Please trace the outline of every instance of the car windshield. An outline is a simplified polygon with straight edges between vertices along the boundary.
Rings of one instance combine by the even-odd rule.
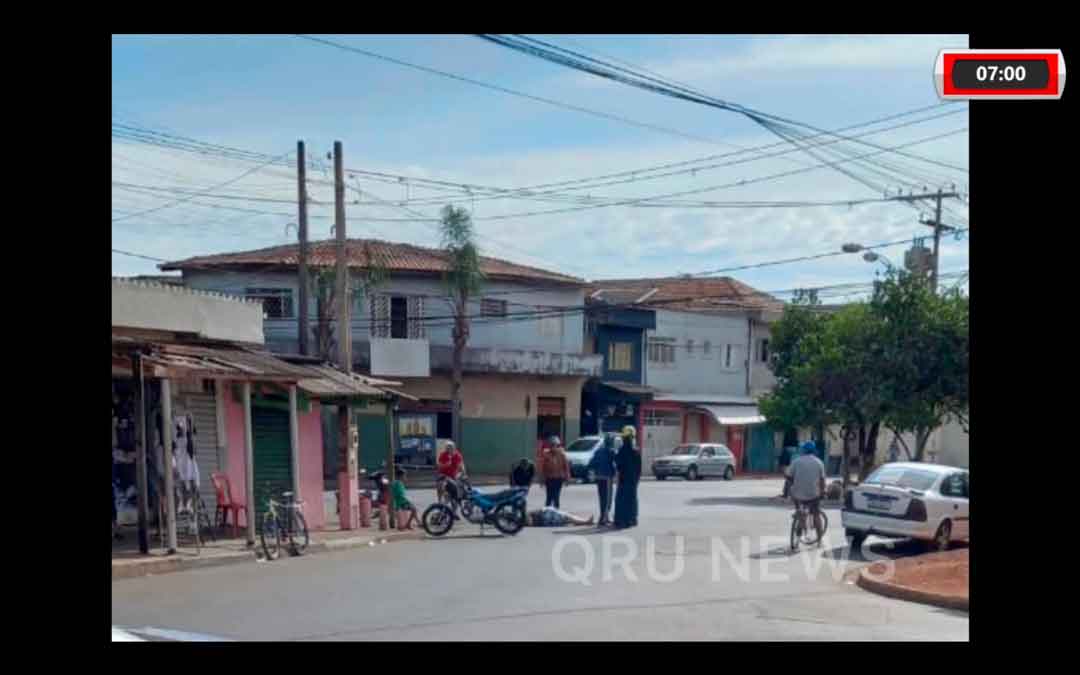
[[[903,467],[893,467],[885,466],[874,472],[865,482],[869,484],[889,485],[916,490],[927,490],[939,476],[935,472]]]
[[[566,448],[566,452],[584,452],[592,450],[596,443],[596,439],[578,439],[572,443]]]
[[[694,455],[698,454],[699,448],[696,446],[685,445],[687,446],[678,446],[671,454],[674,455]]]

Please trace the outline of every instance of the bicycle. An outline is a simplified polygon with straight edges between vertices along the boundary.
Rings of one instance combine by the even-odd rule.
[[[800,541],[808,546],[820,544],[823,540],[828,528],[828,517],[820,507],[820,499],[817,513],[821,522],[821,529],[819,533],[814,527],[807,528],[807,516],[812,516],[809,503],[804,501],[797,501],[795,511],[792,515],[790,542],[792,551],[798,551]]]
[[[260,537],[265,556],[269,560],[275,560],[279,558],[282,545],[287,541],[292,555],[298,556],[304,553],[309,543],[309,534],[307,525],[301,510],[304,502],[295,500],[293,491],[286,491],[281,494],[286,501],[280,502],[271,498],[267,498],[267,509],[264,514]]]

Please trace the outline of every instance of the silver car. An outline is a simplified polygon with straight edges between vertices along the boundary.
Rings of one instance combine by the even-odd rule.
[[[663,480],[670,476],[681,476],[688,480],[696,480],[709,476],[718,476],[730,481],[735,476],[735,459],[733,454],[725,445],[714,443],[693,443],[677,446],[670,454],[656,458],[652,464],[652,471],[657,480]]]

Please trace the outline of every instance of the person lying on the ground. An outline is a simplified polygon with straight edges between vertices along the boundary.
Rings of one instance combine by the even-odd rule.
[[[408,500],[404,480],[406,473],[403,469],[398,469],[397,473],[398,477],[392,484],[391,489],[393,504],[393,510],[396,515],[400,511],[409,511],[410,514],[405,528],[410,530],[414,529],[414,523],[419,523],[419,517],[415,506]]]
[[[543,509],[536,510],[528,513],[527,523],[532,526],[541,527],[556,527],[570,525],[592,525],[595,519],[591,515],[587,518],[559,510],[552,507],[546,507]]]

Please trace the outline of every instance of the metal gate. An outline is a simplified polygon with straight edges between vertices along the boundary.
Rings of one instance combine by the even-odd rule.
[[[652,461],[656,458],[667,454],[680,443],[682,434],[681,423],[681,413],[676,411],[647,411],[644,418],[643,468],[651,467]]]
[[[776,454],[774,445],[775,439],[774,431],[766,425],[762,424],[750,427],[748,452],[749,470],[755,472],[772,472],[777,470],[776,461]]]
[[[191,415],[195,425],[195,437],[196,459],[198,465],[200,478],[200,492],[212,519],[216,506],[216,496],[211,479],[211,473],[221,471],[222,464],[218,446],[216,402],[214,393],[182,393],[176,399],[174,415]]]
[[[268,407],[252,406],[252,414],[254,469],[254,485],[255,509],[257,526],[261,528],[261,518],[266,509],[267,497],[281,499],[282,492],[292,490],[292,475],[289,427],[289,416],[287,411]]]

